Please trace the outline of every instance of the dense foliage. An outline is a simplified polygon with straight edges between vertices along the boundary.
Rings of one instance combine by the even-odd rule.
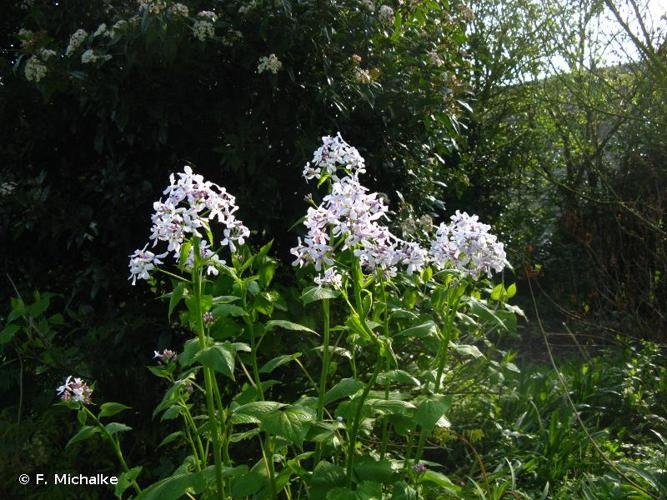
[[[667,72],[664,24],[651,25],[640,1],[527,0],[463,2],[441,0],[377,3],[371,0],[318,1],[22,0],[5,7],[0,22],[0,275],[0,496],[10,498],[180,497],[323,498],[657,498],[666,496],[667,396],[664,347],[667,261],[665,243]],[[117,474],[121,485],[107,489],[33,485],[37,474]],[[16,480],[22,472],[33,480],[27,487]],[[609,33],[595,31],[604,15]]]

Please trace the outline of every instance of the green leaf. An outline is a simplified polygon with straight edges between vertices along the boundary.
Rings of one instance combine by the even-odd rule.
[[[277,368],[283,365],[293,361],[300,357],[302,353],[296,353],[289,355],[282,355],[274,358],[268,362],[259,369],[260,373],[270,373]]]
[[[88,426],[86,425],[81,428],[68,442],[66,445],[66,448],[75,443],[88,439],[94,435],[100,432],[99,428],[95,426]]]
[[[118,481],[115,487],[114,492],[118,498],[122,498],[123,493],[130,487],[132,482],[138,477],[142,470],[142,466],[138,466],[130,469],[129,471],[121,473],[118,477]]]
[[[174,289],[171,293],[170,298],[168,310],[168,320],[170,320],[173,311],[183,297],[186,290],[186,283],[180,282]]]
[[[261,421],[261,428],[270,434],[284,438],[302,448],[304,438],[308,431],[310,424],[315,418],[314,412],[311,408],[296,406],[291,406],[285,409],[278,410],[260,417]]]
[[[504,289],[504,285],[501,283],[494,287],[490,295],[491,299],[496,301],[500,300],[503,295]]]
[[[175,431],[166,436],[159,444],[158,447],[159,448],[168,444],[182,437],[185,437],[185,433],[182,431]]]
[[[306,289],[301,297],[302,302],[305,306],[313,302],[322,300],[327,299],[333,299],[339,296],[339,291],[332,289],[316,286]]]
[[[186,341],[184,345],[183,351],[178,357],[178,361],[182,367],[186,367],[191,365],[200,349],[200,344],[198,338],[193,338]]]
[[[325,461],[320,461],[314,469],[311,481],[311,498],[316,499],[322,499],[326,498],[327,493],[335,488],[344,484],[345,480],[345,472],[343,468],[339,466]]]
[[[472,345],[463,345],[455,344],[450,342],[450,346],[458,353],[464,356],[472,357],[476,359],[482,357],[484,357],[482,353],[476,346]]]
[[[450,404],[450,398],[440,397],[433,397],[428,399],[423,400],[419,403],[415,412],[415,422],[422,427],[423,430],[427,432],[431,432],[437,423],[444,415],[449,408]]]
[[[377,461],[369,456],[362,456],[355,461],[354,468],[354,473],[360,481],[371,481],[383,483],[388,483],[393,482],[397,474],[392,468],[391,462],[387,460],[381,460]]]
[[[266,482],[266,477],[262,475],[259,470],[254,469],[237,478],[232,484],[232,497],[237,498],[243,497],[243,498],[252,496],[261,490]]]
[[[97,418],[109,417],[131,408],[127,406],[119,403],[113,402],[108,402],[102,404],[100,408],[100,412]]]
[[[374,411],[384,414],[396,415],[407,415],[411,414],[411,411],[415,409],[415,405],[409,402],[395,399],[367,399],[366,405]]]
[[[229,316],[234,317],[238,317],[247,316],[246,311],[241,307],[231,304],[219,304],[212,308],[212,312],[216,318],[221,317],[227,317]]]
[[[131,430],[133,429],[129,426],[125,424],[116,422],[111,422],[105,426],[106,431],[111,435],[122,432],[126,432]]]
[[[413,385],[418,387],[421,385],[420,381],[409,373],[403,370],[397,369],[384,372],[380,373],[377,378],[378,384],[387,384],[385,383],[404,385]]]
[[[441,488],[445,489],[450,495],[458,496],[461,491],[461,487],[455,484],[446,476],[440,473],[436,472],[432,470],[426,470],[421,477],[422,481],[427,481],[435,484]]]
[[[364,387],[364,383],[354,378],[344,378],[336,384],[325,394],[324,401],[325,405],[342,398],[350,396],[356,393]]]
[[[234,375],[235,357],[236,351],[228,342],[224,343],[216,342],[215,344],[198,352],[195,359],[203,365],[234,380]]]
[[[175,474],[153,484],[136,496],[134,500],[177,500],[184,496],[187,491],[196,494],[202,491],[206,488],[206,477],[214,472],[213,466],[210,466],[203,471],[195,473]]]
[[[232,423],[239,424],[260,423],[262,417],[283,407],[286,406],[285,404],[271,401],[258,401],[245,404],[233,409],[232,414]]]
[[[507,288],[506,293],[506,299],[510,299],[514,297],[516,295],[517,291],[517,287],[515,283],[513,283]]]
[[[495,325],[499,327],[504,330],[508,330],[506,324],[490,309],[485,304],[478,300],[471,297],[469,301],[471,312],[481,320]]]
[[[6,344],[12,340],[17,332],[20,330],[20,326],[15,324],[8,324],[0,333],[0,345]]]
[[[271,320],[266,323],[265,330],[267,333],[275,328],[279,328],[294,331],[301,331],[318,335],[315,331],[303,325],[283,320]]]
[[[421,338],[426,337],[437,336],[438,332],[437,326],[431,319],[425,322],[418,325],[413,326],[402,331],[395,335],[395,337],[416,337]]]

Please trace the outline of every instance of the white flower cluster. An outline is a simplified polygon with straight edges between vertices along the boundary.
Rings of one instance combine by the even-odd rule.
[[[176,3],[171,6],[169,10],[172,15],[177,16],[184,17],[188,17],[189,15],[189,10],[187,6],[181,3]]]
[[[255,0],[249,0],[251,1],[244,2],[244,3],[238,10],[239,14],[245,15],[246,14],[253,10],[257,7],[257,1]]]
[[[66,55],[69,56],[79,49],[80,47],[85,41],[88,35],[86,31],[82,29],[79,29],[73,33],[70,38],[68,45],[66,49]]]
[[[146,10],[151,14],[156,15],[160,14],[162,11],[166,9],[166,2],[163,0],[137,0],[140,10]]]
[[[105,23],[101,23],[93,34],[93,38],[95,38],[99,36],[107,36],[109,35],[109,31],[107,30],[107,26]]]
[[[373,0],[361,0],[361,5],[367,10],[372,13],[375,9],[375,2],[374,4]]]
[[[127,20],[122,19],[120,20],[119,20],[115,23],[114,24],[109,32],[109,36],[113,38],[114,37],[119,34],[123,32],[128,28],[129,24]]]
[[[322,146],[315,151],[311,162],[306,163],[303,172],[303,176],[307,181],[315,178],[319,179],[326,174],[337,180],[337,172],[340,168],[355,177],[366,172],[365,167],[365,161],[356,148],[345,142],[339,133],[335,136],[326,136],[322,137]]]
[[[391,7],[386,5],[382,5],[379,9],[378,13],[378,17],[381,23],[388,24],[393,23],[394,17],[394,11]]]
[[[358,67],[354,68],[354,77],[357,82],[363,84],[368,84],[372,83],[373,79],[371,74],[368,70]]]
[[[443,60],[435,49],[434,49],[427,52],[427,55],[434,66],[438,67],[443,66],[444,62]]]
[[[204,19],[199,19],[195,21],[192,27],[193,33],[195,37],[202,42],[209,38],[213,38],[215,35],[215,28],[212,22],[206,18]]]
[[[175,362],[177,358],[177,353],[169,349],[164,349],[162,352],[154,351],[153,359],[157,359],[159,364],[167,364],[171,362]]]
[[[18,36],[21,42],[22,48],[25,48],[32,44],[33,40],[34,33],[30,30],[25,29],[21,28],[18,33]]]
[[[94,63],[100,61],[107,61],[113,57],[110,55],[98,55],[91,49],[87,49],[89,50],[84,51],[81,57],[81,63],[86,64]]]
[[[235,45],[235,44],[243,39],[243,33],[237,30],[229,30],[223,36],[222,41],[223,45],[230,47]]]
[[[264,56],[260,57],[257,69],[258,73],[262,73],[266,71],[276,74],[282,67],[282,62],[278,59],[276,55],[272,53],[268,57]]]
[[[506,255],[503,244],[497,240],[496,236],[489,233],[491,226],[479,222],[477,215],[470,216],[466,213],[458,211],[452,216],[449,224],[441,223],[437,230],[436,237],[431,246],[430,252],[432,260],[437,267],[442,268],[449,262],[460,270],[476,279],[482,274],[492,275],[492,270],[498,272],[502,271],[506,264]]]
[[[68,401],[81,402],[87,404],[91,403],[92,389],[80,378],[73,378],[72,376],[68,376],[64,384],[56,389],[57,393],[63,401]]]
[[[46,76],[47,72],[47,68],[41,60],[36,56],[31,56],[28,60],[25,65],[24,72],[26,79],[29,81],[39,82]]]
[[[200,175],[194,174],[190,166],[186,166],[181,174],[170,174],[170,184],[163,193],[167,197],[153,204],[154,212],[152,218],[151,238],[154,247],[160,241],[168,243],[167,252],[157,255],[145,249],[135,251],[129,258],[130,278],[134,286],[136,279],[147,279],[156,266],[162,264],[161,260],[171,252],[175,260],[179,261],[182,247],[188,238],[193,236],[199,239],[199,249],[202,260],[206,262],[208,274],[217,274],[216,265],[224,264],[209,247],[202,234],[201,229],[210,229],[210,222],[216,220],[224,226],[222,245],[228,246],[231,252],[235,252],[237,245],[243,245],[250,231],[234,214],[238,210],[235,197],[227,192],[225,188],[206,180]],[[186,259],[185,266],[191,269],[194,263],[194,255],[192,249]]]

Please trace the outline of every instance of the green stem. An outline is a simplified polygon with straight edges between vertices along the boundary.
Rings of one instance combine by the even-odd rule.
[[[323,324],[323,344],[322,365],[319,389],[317,411],[317,421],[322,422],[324,411],[324,401],[330,361],[330,304],[328,299],[324,299],[322,302]],[[318,443],[316,452],[315,465],[319,463],[323,446],[322,443]]]
[[[348,443],[347,472],[346,483],[348,488],[351,488],[352,478],[352,472],[354,463],[356,443],[357,437],[362,416],[362,412],[364,404],[380,371],[383,358],[379,357],[376,362],[374,371],[370,379],[358,401],[352,425],[352,430],[348,438],[349,442]]]
[[[384,334],[385,338],[389,339],[389,311],[387,299],[385,282],[383,277],[380,278],[381,286],[382,299],[384,303],[383,326]],[[389,431],[389,420],[386,415],[383,419],[382,434],[380,455],[380,459],[383,459],[385,455],[388,443]],[[389,392],[390,384],[388,376],[385,382],[385,392],[384,390],[385,399],[389,399]],[[389,364],[389,358],[388,355],[385,359],[385,371],[389,372],[390,367]]]
[[[213,387],[216,383],[214,374],[210,368],[203,367],[206,395],[206,403],[209,420],[213,427],[213,449],[215,465],[216,483],[219,498],[224,498],[224,485],[223,480],[221,450],[219,434],[219,424],[215,414],[213,395]],[[199,339],[200,348],[206,348],[208,339],[205,335],[203,319],[203,312],[201,308],[202,282],[202,275],[200,261],[199,240],[194,238],[193,245],[193,249],[195,265],[193,266],[192,279],[194,291],[195,303],[194,311],[196,332]]]
[[[82,407],[86,413],[95,423],[109,441],[110,442],[119,461],[124,472],[129,473],[130,469],[124,458],[118,440],[113,435],[108,432],[106,428],[90,410],[82,404]],[[134,478],[130,483],[137,493],[141,493],[141,489]]]
[[[438,393],[447,359],[447,355],[448,345],[451,339],[453,324],[459,302],[459,298],[456,298],[453,304],[449,305],[449,310],[448,310],[443,340],[438,355],[438,367],[435,382],[434,393]]]

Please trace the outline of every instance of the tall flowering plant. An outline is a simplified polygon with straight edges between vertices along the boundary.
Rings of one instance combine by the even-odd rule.
[[[255,253],[245,244],[250,232],[239,218],[236,200],[226,189],[194,173],[190,166],[172,176],[162,198],[153,204],[149,242],[129,256],[130,283],[149,281],[169,299],[168,315],[176,314],[193,335],[181,345],[162,346],[152,354],[156,364],[148,368],[169,385],[154,414],[164,420],[182,420],[182,429],[167,436],[162,444],[179,444],[189,451],[182,464],[168,477],[141,489],[141,467],[129,468],[121,450],[119,434],[131,429],[123,423],[102,421],[128,408],[118,403],[104,403],[95,415],[92,388],[83,380],[70,377],[57,389],[63,403],[77,410],[82,427],[72,443],[99,434],[110,442],[123,469],[116,494],[132,491],[140,498],[177,498],[185,494],[216,498],[331,498],[344,497],[381,498],[389,493],[414,497],[433,487],[456,495],[461,490],[425,458],[426,445],[441,427],[448,427],[447,413],[452,402],[451,388],[460,381],[451,366],[462,358],[476,360],[485,356],[476,345],[463,344],[464,339],[481,340],[492,331],[510,329],[517,311],[506,304],[516,288],[491,284],[489,279],[507,265],[503,245],[477,217],[457,212],[448,223],[428,227],[420,241],[398,237],[391,229],[390,210],[382,196],[363,186],[364,158],[339,135],[324,138],[302,175],[323,190],[304,217],[304,232],[292,250],[297,274],[309,282],[300,298],[304,308],[320,307],[321,321],[316,327],[294,322],[279,293],[271,285],[277,263],[268,256],[270,242]],[[283,352],[265,360],[266,344],[281,344],[274,336],[280,330],[314,339],[304,352]],[[257,451],[256,461],[234,457],[238,446]],[[281,380],[269,378],[273,372],[289,365],[296,369]],[[291,339],[283,346],[304,345]],[[283,383],[287,390],[273,390]]]
[[[302,171],[304,178],[325,189],[321,202],[308,208],[304,221],[305,235],[292,250],[295,266],[313,270],[312,285],[303,292],[304,303],[321,300],[323,322],[322,365],[317,412],[318,421],[323,419],[331,403],[339,403],[332,412],[345,432],[347,444],[344,450],[337,446],[335,437],[318,442],[313,482],[317,484],[318,470],[331,472],[331,464],[338,464],[338,479],[328,486],[348,492],[370,486],[362,479],[372,467],[383,469],[389,477],[401,470],[414,481],[446,481],[421,463],[426,442],[437,427],[448,425],[445,416],[452,400],[447,394],[447,363],[451,351],[476,356],[482,354],[475,346],[456,344],[462,330],[456,320],[465,316],[468,328],[507,327],[500,317],[513,318],[514,311],[506,311],[504,301],[515,292],[501,285],[491,288],[486,280],[504,269],[507,263],[503,245],[477,217],[458,212],[448,222],[426,228],[431,241],[409,241],[395,235],[390,228],[389,210],[382,197],[363,186],[361,178],[367,169],[363,157],[339,135],[326,137]],[[349,376],[333,383],[331,356],[342,353],[349,358]],[[330,301],[339,301],[347,310],[342,325],[331,326]],[[407,453],[398,454],[393,450],[397,439],[405,439]],[[481,297],[485,290],[497,298],[503,297],[493,305]],[[379,434],[377,448],[368,441],[376,430]],[[344,332],[339,338],[332,339],[331,331]],[[376,493],[381,496],[383,488],[376,485]],[[498,321],[492,326],[488,322],[489,317]],[[407,492],[413,486],[400,484]]]

